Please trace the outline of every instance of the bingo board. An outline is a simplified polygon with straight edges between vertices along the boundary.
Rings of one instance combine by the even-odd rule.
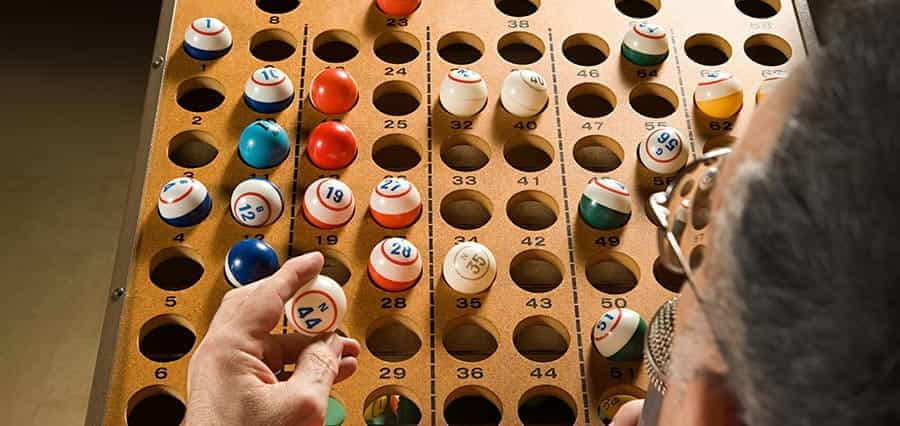
[[[358,373],[333,389],[328,424],[603,424],[621,401],[642,396],[648,382],[639,358],[599,352],[595,347],[607,326],[640,327],[624,307],[648,321],[659,305],[677,293],[682,279],[658,265],[657,231],[645,212],[648,195],[665,189],[673,174],[689,159],[733,142],[771,86],[803,60],[816,41],[804,0],[721,0],[698,3],[681,0],[378,0],[181,0],[164,2],[145,109],[145,119],[100,351],[87,424],[177,424],[184,412],[187,364],[236,272],[229,269],[234,244],[264,242],[280,261],[315,249],[325,253],[325,274],[341,286],[346,296],[346,314],[338,331],[362,342]],[[418,190],[421,209],[392,230],[370,203],[385,178],[404,179]],[[386,238],[402,238],[417,251],[419,263],[412,276],[370,269],[372,250]],[[258,119],[280,125],[280,155],[253,157],[242,136]],[[348,217],[334,219],[327,193],[308,190],[323,178],[337,179],[356,201]],[[447,256],[472,261],[473,255],[455,247],[474,242],[488,249],[494,260],[454,271],[445,268]],[[344,95],[324,98],[316,80],[324,72],[341,75],[326,88]],[[703,262],[703,231],[692,232],[691,263]],[[266,217],[239,219],[233,195]],[[272,333],[294,333],[287,320]]]

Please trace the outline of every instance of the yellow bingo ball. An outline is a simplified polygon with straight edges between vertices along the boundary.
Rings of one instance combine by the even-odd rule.
[[[705,75],[703,80],[699,83],[694,95],[696,107],[705,115],[714,119],[727,119],[738,113],[743,105],[743,90],[741,84],[729,73],[722,71],[715,71]]]

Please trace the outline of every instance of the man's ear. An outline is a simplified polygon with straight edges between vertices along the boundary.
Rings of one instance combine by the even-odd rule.
[[[669,410],[669,414],[677,414],[676,411],[681,411],[681,421],[671,423],[674,424],[688,426],[740,426],[739,414],[740,409],[736,398],[722,375],[710,372],[698,373],[694,378],[685,388],[685,393],[681,399],[682,406],[673,410]]]

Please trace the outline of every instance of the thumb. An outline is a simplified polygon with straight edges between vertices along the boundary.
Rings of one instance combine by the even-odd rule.
[[[634,400],[627,403],[620,407],[613,420],[610,426],[638,426],[639,421],[644,402],[644,399]]]

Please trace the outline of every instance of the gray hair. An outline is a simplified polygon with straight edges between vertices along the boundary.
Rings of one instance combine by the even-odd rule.
[[[714,305],[709,307],[711,325],[724,342],[723,355],[729,368],[728,380],[742,408],[742,420],[749,425],[789,424],[806,426],[900,424],[900,313],[900,208],[900,165],[900,72],[896,71],[895,55],[900,44],[900,28],[893,22],[900,13],[899,2],[883,2],[855,16],[845,16],[848,23],[831,43],[811,58],[811,77],[800,83],[796,108],[791,112],[774,150],[764,165],[740,165],[728,201],[718,214],[717,235],[712,245],[718,246],[716,265],[707,265],[717,294],[706,296]]]

